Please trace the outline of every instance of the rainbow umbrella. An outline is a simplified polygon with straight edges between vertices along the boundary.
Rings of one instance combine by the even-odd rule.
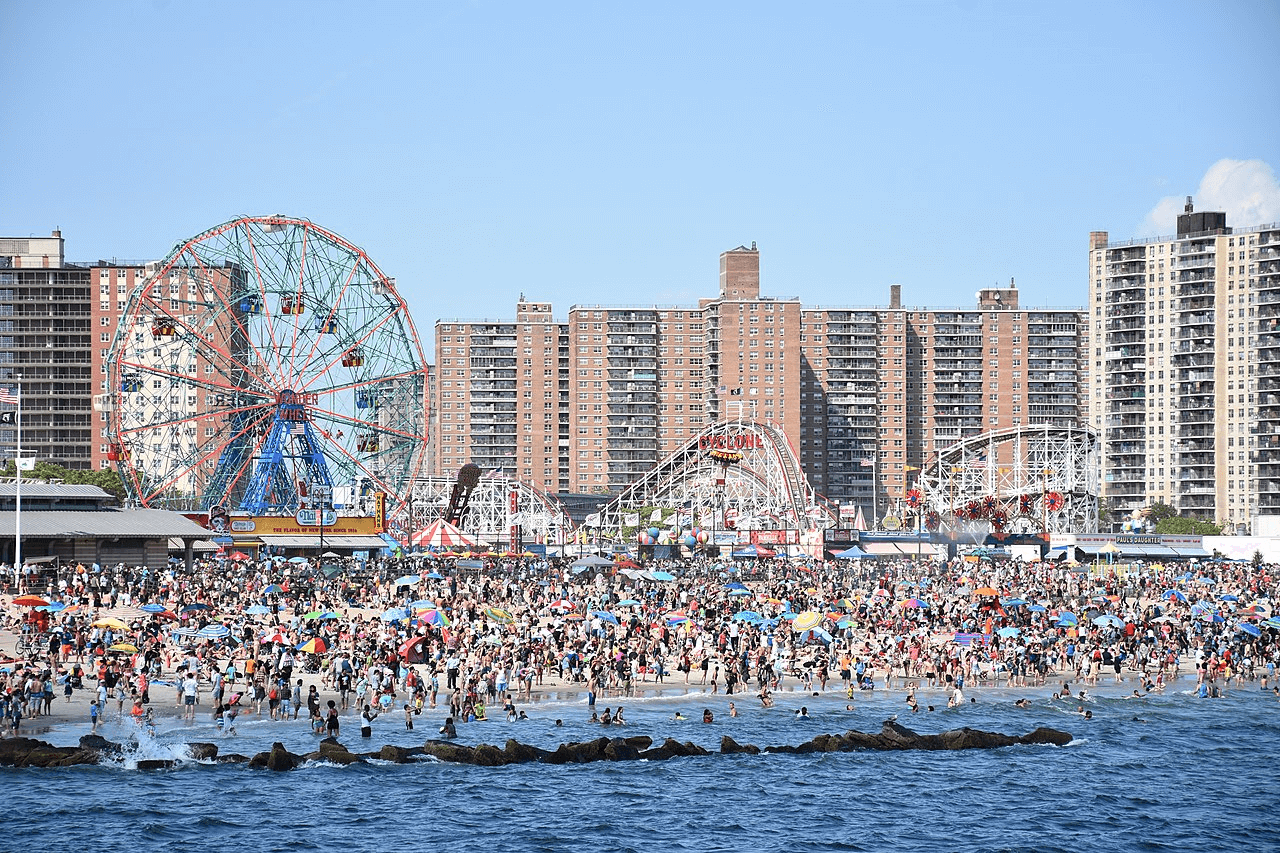
[[[449,627],[450,621],[440,610],[431,609],[422,613],[418,620],[419,624],[435,626],[436,627]]]
[[[297,650],[309,654],[321,654],[327,651],[327,645],[322,638],[317,637],[309,640],[297,646]]]
[[[929,604],[925,601],[921,599],[913,597],[903,601],[900,606],[904,608],[909,608],[924,609],[929,607]]]

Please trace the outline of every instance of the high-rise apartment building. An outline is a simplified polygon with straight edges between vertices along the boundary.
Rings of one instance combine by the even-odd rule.
[[[441,473],[449,475],[469,461],[487,470],[498,469],[554,493],[567,480],[568,412],[567,374],[569,357],[566,324],[553,319],[550,304],[528,302],[520,298],[515,320],[444,320],[436,322],[437,430],[429,439]]]
[[[914,470],[923,467],[935,453],[960,440],[993,430],[1022,426],[1073,426],[1082,423],[1086,410],[1085,387],[1080,381],[1087,329],[1080,308],[1028,309],[1020,307],[1018,290],[1011,285],[980,290],[972,308],[903,308],[900,287],[892,285],[888,307],[804,308],[799,338],[802,356],[800,456],[816,490],[834,500],[862,505],[868,514],[884,515],[907,492]]]
[[[1232,229],[1223,212],[1196,212],[1189,197],[1175,235],[1112,242],[1105,231],[1089,235],[1089,309],[1092,328],[1090,421],[1103,437],[1104,496],[1116,516],[1163,501],[1185,515],[1226,523],[1229,529],[1243,529],[1255,515],[1280,513],[1280,403],[1275,393],[1280,386],[1280,310],[1280,224]]]
[[[20,386],[22,413],[22,454],[77,470],[92,467],[94,446],[92,399],[94,357],[91,296],[91,271],[84,266],[66,264],[63,255],[64,243],[59,231],[46,238],[0,238],[0,384]],[[5,424],[0,430],[0,441],[10,457],[17,440],[16,425]]]

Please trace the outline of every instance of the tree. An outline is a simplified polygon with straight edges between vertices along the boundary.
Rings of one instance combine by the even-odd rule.
[[[1211,522],[1201,521],[1191,518],[1174,515],[1163,519],[1156,524],[1156,532],[1160,534],[1179,535],[1201,535],[1216,536],[1222,534],[1222,527]]]
[[[1162,521],[1169,518],[1177,517],[1178,513],[1175,508],[1165,503],[1156,501],[1152,503],[1149,509],[1149,519],[1154,523],[1158,525]]]
[[[70,485],[93,485],[114,496],[118,503],[123,503],[125,496],[125,490],[119,474],[114,469],[88,470],[69,469],[47,462],[36,462],[33,471],[23,473],[24,478],[46,481],[57,480]],[[0,471],[0,476],[11,478],[16,477],[16,469],[11,459]]]

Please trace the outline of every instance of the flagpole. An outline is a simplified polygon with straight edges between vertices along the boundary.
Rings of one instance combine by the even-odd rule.
[[[15,562],[14,566],[15,580],[15,588],[19,587],[21,581],[22,561],[21,516],[21,491],[22,469],[21,434],[21,396],[20,381],[15,381],[16,417],[15,468],[16,475],[15,496]]]

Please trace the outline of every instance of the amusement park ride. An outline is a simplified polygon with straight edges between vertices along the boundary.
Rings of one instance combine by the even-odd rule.
[[[140,506],[198,513],[219,509],[234,516],[296,516],[301,526],[321,526],[341,508],[353,515],[376,506],[403,506],[423,464],[426,435],[425,403],[426,361],[406,305],[393,284],[362,251],[339,236],[304,219],[270,216],[237,218],[178,244],[131,295],[111,350],[113,393],[105,398],[111,439],[108,458],[117,463],[131,500]]]

